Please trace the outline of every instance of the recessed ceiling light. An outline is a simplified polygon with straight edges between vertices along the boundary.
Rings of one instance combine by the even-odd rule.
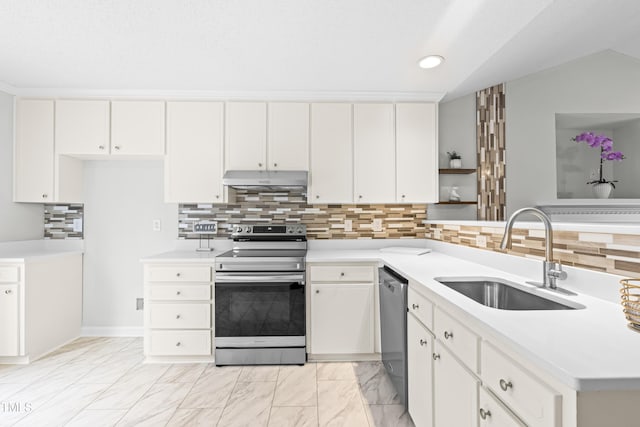
[[[437,55],[429,55],[419,60],[418,64],[421,68],[425,69],[434,68],[440,65],[444,60],[445,59],[441,56]]]

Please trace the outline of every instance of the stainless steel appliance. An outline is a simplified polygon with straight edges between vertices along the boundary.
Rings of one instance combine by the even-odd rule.
[[[382,361],[401,401],[407,408],[407,292],[408,280],[403,277],[389,267],[385,266],[379,269],[380,320],[381,330],[381,343]]]
[[[215,290],[215,361],[217,365],[274,364],[304,364],[306,360],[305,259],[307,246],[306,226],[298,224],[293,225],[277,224],[242,224],[234,226],[232,231],[233,249],[216,257]]]

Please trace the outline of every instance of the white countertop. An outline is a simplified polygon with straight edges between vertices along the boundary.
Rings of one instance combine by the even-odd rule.
[[[140,262],[145,263],[165,263],[169,262],[182,263],[196,263],[213,264],[215,261],[215,257],[226,251],[224,250],[216,250],[208,252],[200,252],[193,250],[180,250],[178,251],[172,251],[154,255],[141,259]]]
[[[29,241],[0,242],[0,262],[22,263],[33,259],[40,258],[62,256],[73,254],[83,254],[83,240],[31,240]]]
[[[550,294],[584,305],[586,309],[572,310],[521,311],[498,310],[480,304],[436,281],[433,277],[450,276],[481,276],[496,277],[523,284],[528,280],[539,279],[534,276],[522,276],[434,251],[420,256],[383,253],[377,250],[310,250],[307,256],[307,263],[330,262],[379,261],[435,293],[441,298],[464,311],[496,335],[508,340],[511,349],[541,368],[563,383],[577,390],[609,390],[640,389],[640,334],[628,328],[619,304],[582,293],[578,287],[559,284],[580,294],[574,298],[546,290],[536,290],[541,294]],[[613,276],[614,283],[618,280]]]

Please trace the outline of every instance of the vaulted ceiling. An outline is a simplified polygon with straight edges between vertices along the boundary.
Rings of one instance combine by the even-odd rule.
[[[0,0],[0,88],[21,94],[80,92],[93,93],[172,92],[334,94],[379,93],[381,97],[454,98],[503,81],[510,80],[609,48],[640,59],[640,0],[627,0],[232,0]],[[445,56],[445,63],[434,70],[418,69],[417,60],[428,53]]]

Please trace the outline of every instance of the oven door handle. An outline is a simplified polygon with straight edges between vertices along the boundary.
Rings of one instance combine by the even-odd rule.
[[[264,283],[279,283],[294,282],[304,284],[304,274],[278,275],[235,275],[220,273],[216,273],[215,278],[215,283],[223,284],[224,283],[255,283],[259,282]]]

